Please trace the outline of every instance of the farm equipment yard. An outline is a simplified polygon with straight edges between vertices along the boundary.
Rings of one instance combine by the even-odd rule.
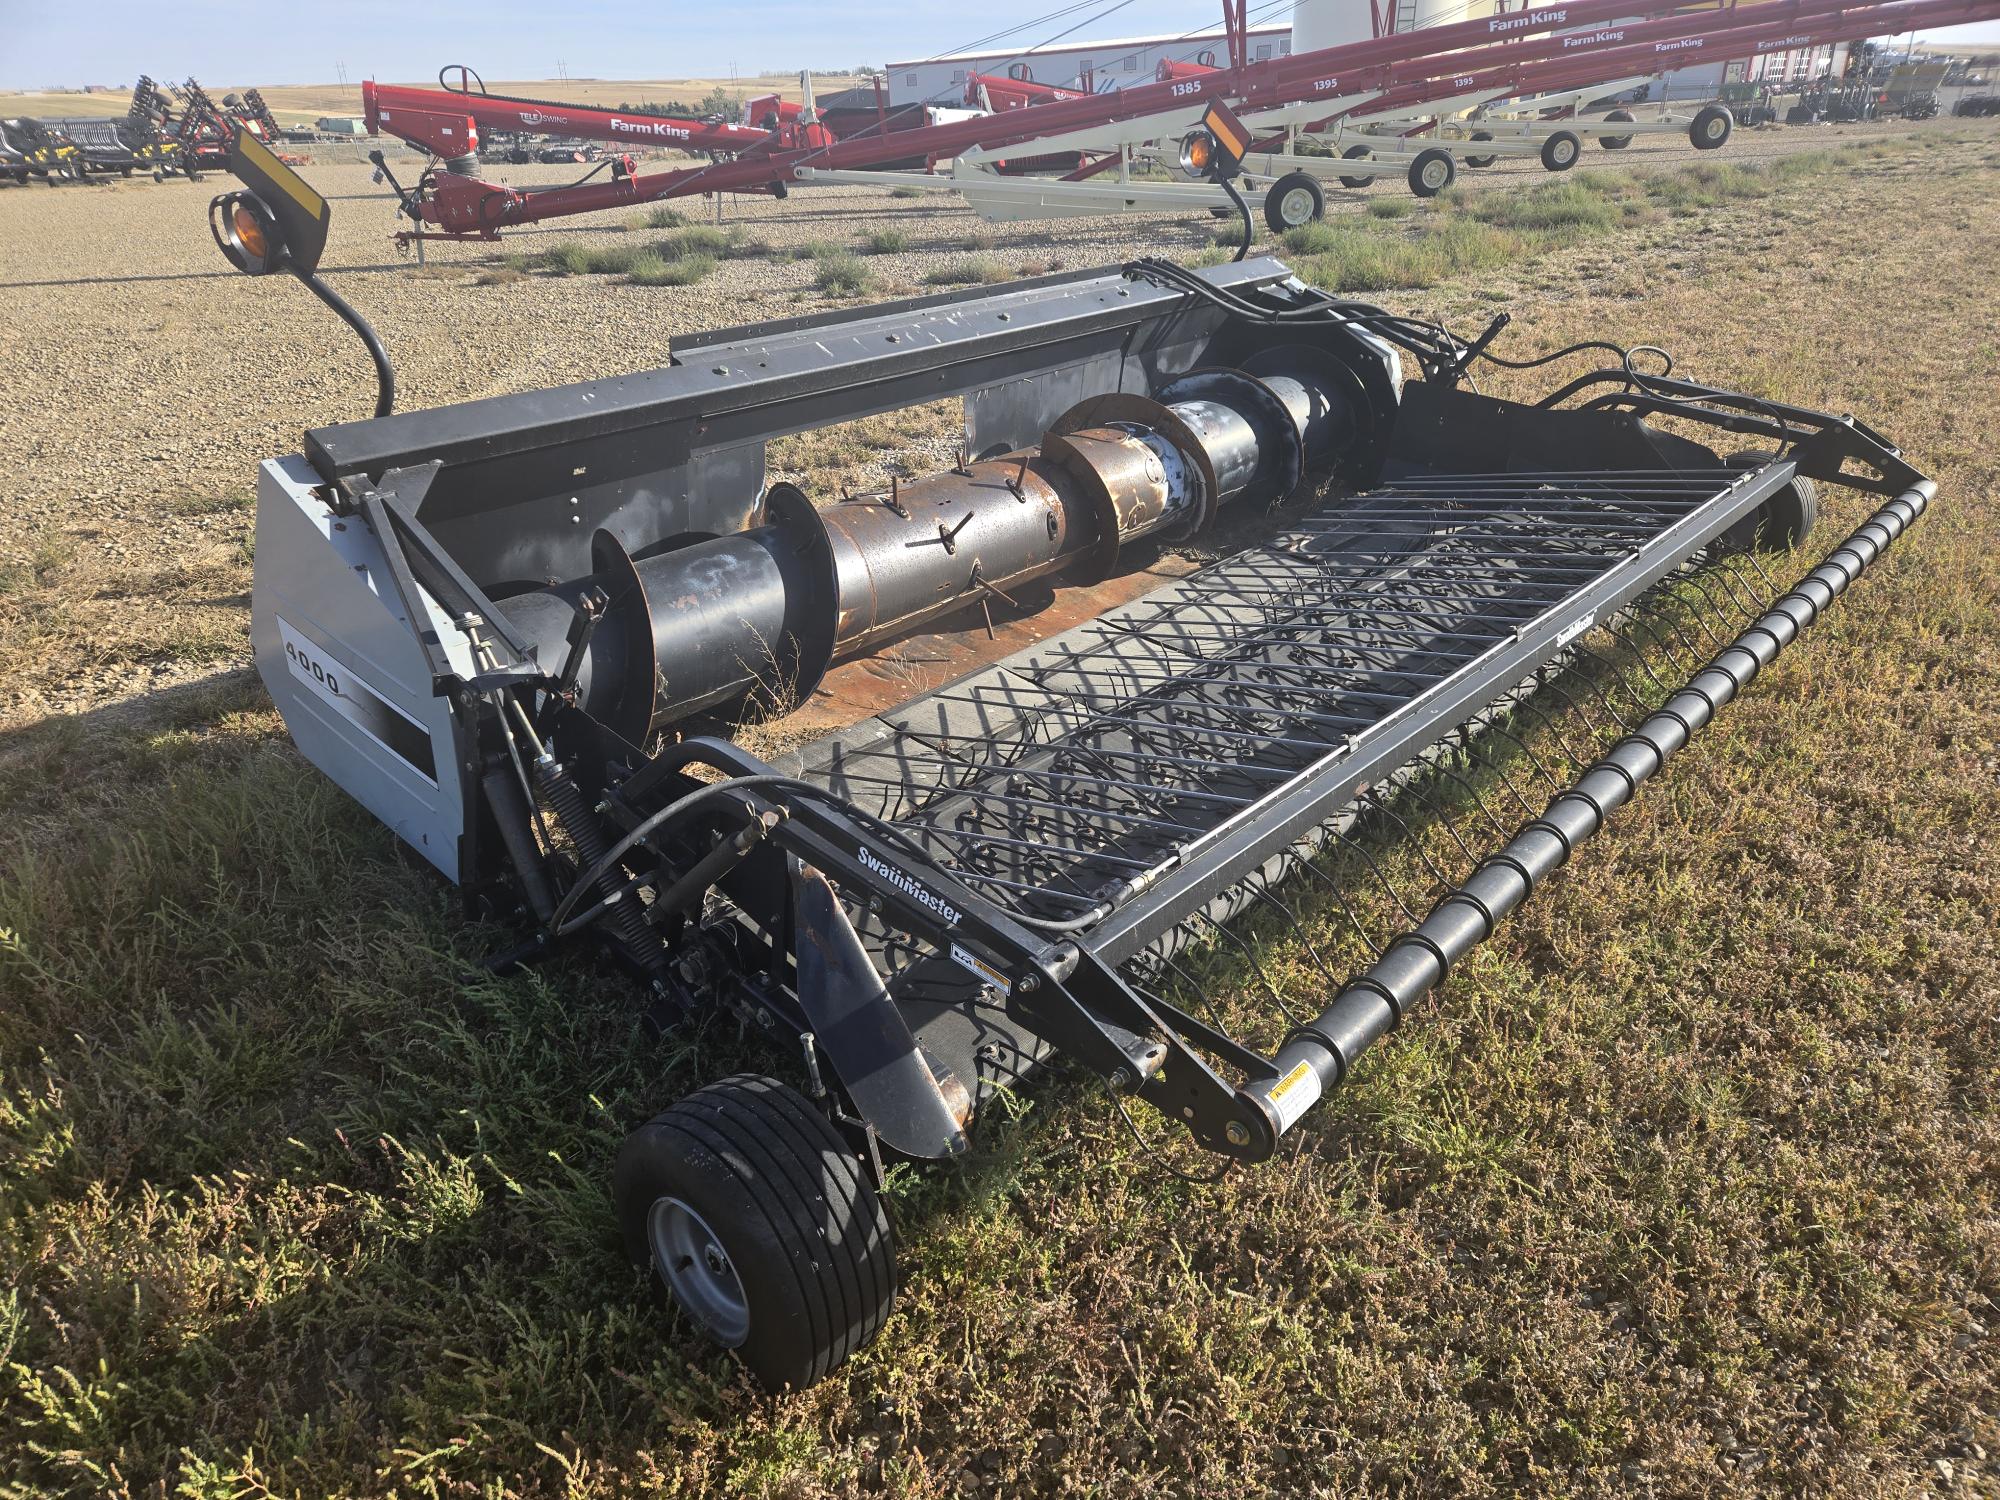
[[[285,559],[257,528],[256,462],[370,411],[368,358],[287,276],[247,281],[221,265],[201,221],[209,189],[170,179],[0,191],[0,800],[0,1493],[697,1494],[1992,1493],[2000,1484],[2000,818],[2000,284],[2000,133],[1979,118],[1739,131],[1720,155],[1662,134],[1554,176],[1512,157],[1419,201],[1398,180],[1327,196],[1325,219],[1255,243],[1310,285],[1473,332],[1508,314],[1494,349],[1518,360],[1588,339],[1672,349],[1675,375],[1864,421],[1936,482],[1936,500],[1789,651],[1299,1123],[1282,1119],[1266,1162],[1228,1174],[1157,1111],[1122,1121],[1092,1063],[980,1094],[977,1136],[949,1166],[890,1165],[883,1188],[906,1278],[882,1334],[803,1392],[772,1399],[657,1299],[624,1257],[607,1180],[627,1131],[713,1078],[767,1068],[766,1049],[725,1017],[646,1035],[626,979],[580,954],[516,973],[476,974],[519,931],[462,917],[456,893],[300,754],[251,663],[251,595]],[[1016,284],[1161,257],[1228,279],[1231,223],[1184,213],[989,225],[956,198],[849,185],[609,211],[397,255],[395,200],[363,164],[303,168],[334,210],[323,271],[395,355],[401,413],[684,365],[724,376],[746,349],[697,334],[950,293],[997,309]],[[1329,389],[1257,348],[1159,405],[1113,407],[1172,513],[1193,428],[1259,428],[1233,487],[1209,474],[1202,528],[1142,551],[1130,576],[1036,575],[1037,613],[994,586],[986,609],[833,668],[805,700],[732,736],[769,761],[1086,623],[1320,521],[1328,498],[1276,494],[1270,410],[1213,418],[1237,363],[1324,415]],[[1180,954],[1224,1031],[1278,1007],[1312,1016],[1372,957],[1365,931],[1412,927],[1402,896],[1467,850],[1430,802],[1342,868],[1348,883],[1250,907]],[[956,400],[919,402],[770,440],[766,471],[823,504],[879,490],[898,519],[973,476]],[[1811,541],[1719,568],[1721,609],[1661,617],[1693,638],[1670,688],[1749,621],[1730,591],[1775,599],[1889,498],[1824,487]],[[1573,756],[1560,712],[1519,730],[1521,753],[1430,794],[1471,824],[1521,823],[1511,771]],[[1084,427],[1064,416],[1033,462],[1010,426],[1013,499],[1048,498],[1048,538],[1080,525]],[[1481,395],[1530,402],[1592,364],[1477,371]],[[609,556],[594,542],[589,567],[654,577],[681,552]],[[1577,723],[1619,719],[1616,687],[1592,677]],[[483,168],[515,186],[574,181],[575,166]]]

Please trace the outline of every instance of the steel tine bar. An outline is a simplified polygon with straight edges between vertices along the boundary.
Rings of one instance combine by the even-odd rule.
[[[1696,571],[1691,568],[1684,568],[1672,575],[1673,585],[1664,597],[1670,602],[1669,618],[1678,618],[1678,610],[1684,610],[1701,642],[1691,648],[1697,660],[1703,659],[1710,649],[1721,650],[1722,638],[1715,633],[1699,603],[1689,597],[1687,589]]]
[[[1425,842],[1410,825],[1390,804],[1390,798],[1385,796],[1375,787],[1359,793],[1358,800],[1395,825],[1401,840],[1409,846],[1434,880],[1447,887],[1453,883],[1451,877],[1436,863]],[[1393,794],[1398,797],[1404,794],[1405,787],[1398,787]]]
[[[1579,642],[1574,642],[1563,665],[1568,674],[1582,682],[1589,693],[1620,728],[1629,731],[1630,724],[1617,709],[1596,679],[1595,674],[1584,671],[1577,665],[1577,657],[1596,660]]]
[[[1156,616],[1123,625],[1127,633],[1179,651],[1181,643],[1165,636],[1175,626],[1182,642],[1215,641],[1230,649],[1256,644],[1268,644],[1272,634],[1289,631],[1322,631],[1335,627],[1351,628],[1356,622],[1413,621],[1428,634],[1441,634],[1469,618],[1491,619],[1504,607],[1510,619],[1527,621],[1573,597],[1574,590],[1551,584],[1547,598],[1525,598],[1526,589],[1453,597],[1452,603],[1464,601],[1463,611],[1448,610],[1442,601],[1427,609],[1379,609],[1380,599],[1311,609],[1291,609],[1281,619],[1266,609],[1260,633],[1243,631],[1239,622],[1224,620],[1213,625],[1203,621],[1169,620]],[[1420,587],[1413,584],[1404,591],[1404,598],[1427,603]],[[1231,611],[1242,611],[1248,604],[1227,606]],[[1203,607],[1220,608],[1208,600]],[[1227,659],[1201,656],[1203,660]]]
[[[1726,552],[1721,556],[1712,560],[1707,570],[1718,586],[1728,597],[1735,612],[1735,622],[1739,627],[1762,611],[1763,603],[1743,580],[1734,563],[1734,559],[1738,554]],[[1746,604],[1744,597],[1745,592],[1751,596]]]
[[[1101,849],[1079,849],[971,830],[944,827],[934,823],[920,823],[909,825],[914,835],[973,842],[984,845],[1026,849],[1053,858],[1071,858],[1082,862],[1109,864],[1135,870],[1151,868],[1151,862],[1138,860]],[[1089,822],[1083,821],[1077,826],[1087,830]]]
[[[1437,542],[1436,548],[1345,547],[1336,552],[1296,554],[1313,563],[1326,584],[1351,580],[1358,584],[1373,584],[1398,567],[1416,570],[1453,568],[1466,570],[1483,563],[1495,578],[1508,576],[1507,564],[1518,564],[1534,573],[1562,577],[1589,576],[1601,571],[1605,560],[1629,549],[1629,542],[1652,534],[1648,531],[1575,557],[1549,556],[1547,545],[1519,539],[1503,546],[1496,542],[1474,548],[1474,537],[1417,530],[1408,534]]]
[[[1601,672],[1608,673],[1642,717],[1651,711],[1651,704],[1636,688],[1616,659],[1608,654],[1603,654],[1579,640],[1574,645],[1578,653],[1593,664]],[[1623,640],[1614,626],[1600,626],[1615,640]]]
[[[1262,962],[1246,939],[1236,932],[1230,924],[1218,922],[1203,909],[1193,914],[1193,918],[1204,923],[1212,930],[1234,944],[1249,963],[1253,972],[1279,1012],[1290,1022],[1297,1024],[1292,1010],[1287,1004]]]
[[[1034,777],[1043,780],[1104,786],[1135,795],[1161,792],[1161,787],[1089,775],[1081,772],[1047,770],[1012,765],[990,767],[986,774],[990,776]],[[1191,787],[1178,787],[1170,789],[1176,799],[1192,799],[1222,804],[1234,808],[1247,806],[1252,799],[1231,796]],[[979,789],[969,786],[956,789],[962,794],[970,795]],[[912,763],[932,763],[920,758],[911,757]],[[1065,748],[1059,745],[1052,747],[1039,747],[1045,751]]]
[[[1646,593],[1651,607],[1647,618],[1662,622],[1692,661],[1697,663],[1706,659],[1707,654],[1697,643],[1690,641],[1682,626],[1680,611],[1682,601],[1676,591],[1679,575],[1671,574]]]
[[[1290,738],[1266,731],[1253,732],[1182,723],[1160,722],[1114,715],[1103,715],[1100,723],[1181,735],[1203,735],[1225,740],[1242,741],[1300,751],[1312,756],[1323,753],[1339,742],[1334,740],[1307,740]],[[1229,769],[1266,771],[1271,768],[1233,765]],[[1190,756],[1188,764],[1202,764],[1200,760]]]
[[[1781,587],[1777,580],[1773,578],[1754,549],[1738,554],[1755,570],[1764,586],[1764,597],[1768,600],[1774,598],[1778,593]]]
[[[1262,878],[1254,878],[1243,882],[1253,899],[1262,901],[1275,908],[1291,930],[1306,953],[1328,983],[1338,987],[1344,979],[1326,960],[1297,914],[1270,889],[1270,880]]]
[[[1691,572],[1688,580],[1697,594],[1713,614],[1721,631],[1733,635],[1751,616],[1739,614],[1732,617],[1730,610],[1719,604],[1710,590],[1710,585],[1716,581],[1716,570],[1712,567],[1704,567]]]
[[[1652,589],[1647,590],[1627,613],[1627,619],[1633,628],[1644,631],[1656,648],[1677,671],[1683,666],[1681,652],[1686,646],[1685,640],[1672,630],[1670,620],[1668,632],[1663,633],[1658,623],[1664,614],[1662,603],[1664,587],[1656,584]]]
[[[1441,826],[1468,866],[1476,866],[1478,858],[1458,831],[1454,814],[1432,779],[1431,771],[1450,778],[1451,774],[1434,757],[1412,777],[1406,791],[1428,810],[1434,824]],[[1447,888],[1455,882],[1445,879]]]
[[[1359,855],[1391,901],[1406,914],[1411,914],[1413,910],[1373,856],[1366,850],[1361,841],[1350,837],[1336,829],[1332,835],[1341,845],[1352,850]],[[1369,800],[1365,794],[1357,800],[1379,811],[1380,803]]]
[[[1479,768],[1479,758],[1473,747],[1474,736],[1467,726],[1461,725],[1442,738],[1439,744],[1451,748],[1451,759],[1475,771]],[[1472,797],[1489,826],[1505,828],[1489,809],[1484,798],[1473,781],[1453,771],[1451,775]],[[1516,802],[1527,805],[1497,762],[1489,762],[1487,768],[1496,773]]]
[[[1586,727],[1590,735],[1595,738],[1602,738],[1605,732],[1562,684],[1562,678],[1574,673],[1573,665],[1568,660],[1552,664],[1552,670],[1546,680],[1546,687],[1568,707]]]
[[[1563,732],[1563,728],[1539,700],[1548,683],[1549,675],[1548,668],[1543,668],[1535,674],[1536,687],[1530,692],[1522,695],[1517,701],[1517,707],[1541,723],[1545,732],[1552,736],[1563,754],[1574,768],[1588,764],[1587,759],[1579,756]]]
[[[1625,653],[1660,693],[1662,697],[1669,695],[1671,691],[1655,673],[1646,650],[1634,644],[1628,632],[1638,623],[1628,614],[1607,623],[1604,627]],[[1655,647],[1661,649],[1656,637]]]
[[[1727,562],[1748,594],[1767,609],[1780,588],[1764,568],[1754,548],[1730,554]]]
[[[1502,737],[1520,750],[1529,762],[1536,776],[1551,788],[1560,789],[1560,784],[1548,769],[1538,752],[1522,737],[1514,732],[1505,720],[1519,707],[1518,702],[1510,700],[1504,706],[1504,711],[1497,714],[1482,727],[1481,734]]]
[[[1463,725],[1453,732],[1458,750],[1463,756],[1466,764],[1475,775],[1482,772],[1496,777],[1517,806],[1530,809],[1533,805],[1517,785],[1495,742],[1500,736],[1488,732],[1490,725],[1482,726],[1476,733],[1471,725]]]
[[[1205,1018],[1218,1032],[1228,1030],[1216,1010],[1206,987],[1180,960],[1177,953],[1167,953],[1164,958],[1165,964],[1198,1003]],[[1176,930],[1188,932],[1190,943],[1197,941],[1190,921],[1178,924]]]
[[[1645,499],[1635,495],[1621,502],[1584,496],[1569,496],[1565,503],[1536,504],[1517,493],[1494,492],[1466,496],[1462,508],[1360,505],[1342,507],[1337,519],[1316,523],[1308,518],[1289,528],[1293,533],[1314,536],[1340,535],[1359,522],[1370,528],[1402,526],[1388,534],[1412,534],[1423,529],[1439,532],[1462,530],[1478,531],[1503,525],[1530,526],[1552,533],[1598,537],[1609,534],[1628,535],[1673,522],[1700,503],[1671,495]]]
[[[967,883],[1007,890],[1032,896],[1053,898],[1082,910],[1088,910],[1100,904],[1100,898],[1086,896],[1045,885],[1021,883],[986,873],[954,866],[955,873]]]
[[[1093,819],[1108,819],[1185,838],[1198,837],[1207,830],[1194,825],[1179,823],[1106,807],[1064,802],[1053,802],[979,788],[954,789],[944,800],[957,797],[1042,809],[1075,816],[1087,811]],[[846,779],[873,782],[882,779],[850,775]],[[1170,838],[1164,847],[1172,847]]]
[[[1172,763],[1178,766],[1208,764],[1179,757],[1166,757],[1072,742],[1062,742],[1050,748],[1049,757],[1053,762],[1072,755],[1088,764],[1095,764],[1108,771],[1115,769],[1118,760],[1127,759],[1144,764]],[[1158,812],[1174,800],[1180,789],[1179,783],[1163,783],[1144,791],[1136,791],[1128,793],[1137,804]],[[1230,765],[1230,772],[1240,772],[1245,768],[1240,765]]]
[[[1298,859],[1297,864],[1300,869],[1323,884],[1340,907],[1348,923],[1364,946],[1373,954],[1379,954],[1381,949],[1359,918],[1338,879],[1318,866],[1317,859],[1324,846],[1308,852]]]

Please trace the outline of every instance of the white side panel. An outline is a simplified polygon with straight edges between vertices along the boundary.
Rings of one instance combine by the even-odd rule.
[[[449,878],[458,878],[465,784],[456,757],[449,704],[432,693],[429,665],[398,599],[376,538],[360,518],[338,519],[313,491],[319,478],[301,457],[265,460],[259,471],[252,642],[257,667],[301,753]],[[462,672],[471,668],[462,638],[427,598],[428,622]]]

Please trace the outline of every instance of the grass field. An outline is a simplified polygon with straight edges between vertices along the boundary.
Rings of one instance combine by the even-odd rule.
[[[706,1077],[762,1056],[721,1024],[663,1046],[641,1035],[624,984],[577,966],[475,984],[463,972],[502,937],[459,922],[450,896],[290,749],[262,690],[241,674],[0,734],[0,1455],[0,1495],[742,1495],[1991,1494],[2000,1489],[2000,953],[2000,283],[2000,134],[1949,130],[1742,179],[1572,179],[1490,207],[1472,198],[1348,228],[1297,251],[1308,274],[1468,328],[1509,310],[1513,356],[1592,336],[1669,346],[1693,374],[1865,417],[1942,483],[1933,512],[1780,664],[1299,1130],[1276,1163],[1198,1188],[1165,1173],[1081,1077],[1035,1089],[956,1172],[899,1173],[891,1187],[909,1285],[883,1338],[825,1386],[770,1400],[652,1298],[618,1253],[605,1181],[622,1133]],[[99,565],[53,537],[0,578],[0,665],[41,660]],[[1299,950],[1255,931],[1265,968],[1301,1004],[1325,997]],[[1205,970],[1224,1008],[1259,1004],[1246,966],[1222,953]],[[1833,491],[1822,546],[1861,519],[1869,502]],[[1337,912],[1314,911],[1314,941],[1337,944]]]

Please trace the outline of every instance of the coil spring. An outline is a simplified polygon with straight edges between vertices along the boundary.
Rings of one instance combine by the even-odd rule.
[[[581,789],[559,764],[545,759],[537,763],[536,780],[565,831],[574,842],[583,870],[595,867],[611,849],[599,818],[592,812]],[[649,974],[658,974],[664,967],[661,941],[649,928],[635,893],[627,892],[611,903],[607,919],[630,960]],[[597,889],[601,896],[612,897],[623,883],[615,865],[598,880]]]

